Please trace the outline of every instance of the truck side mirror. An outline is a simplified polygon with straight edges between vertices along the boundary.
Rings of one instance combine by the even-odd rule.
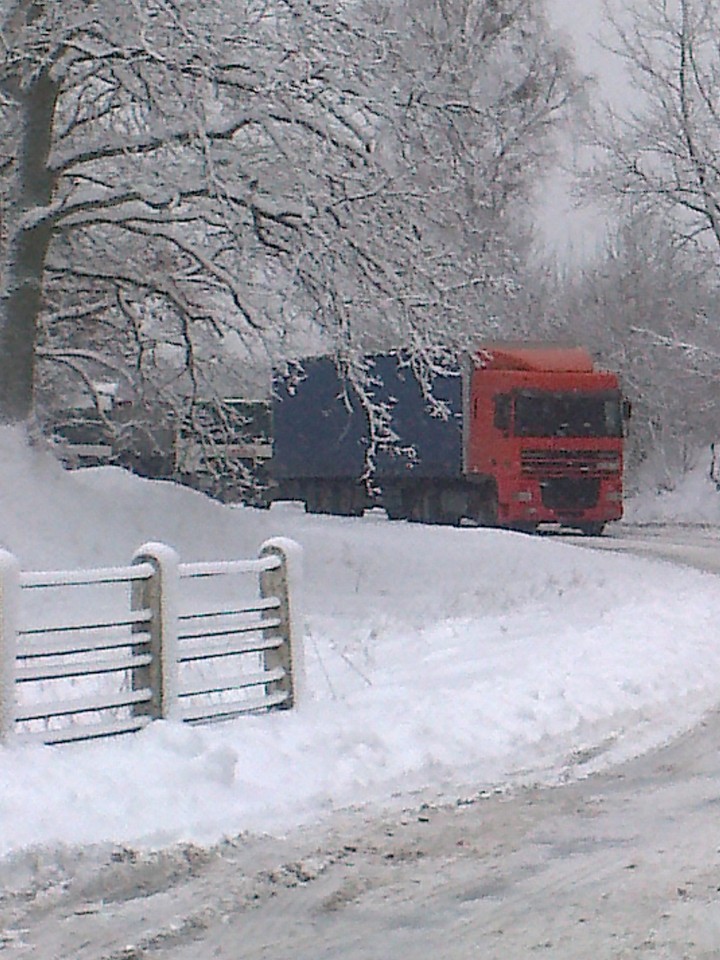
[[[494,409],[494,427],[507,435],[509,434],[511,421],[511,397],[508,395],[500,395],[495,398]]]
[[[626,399],[622,403],[622,413],[623,419],[627,421],[631,419],[632,411],[632,405],[630,401]]]

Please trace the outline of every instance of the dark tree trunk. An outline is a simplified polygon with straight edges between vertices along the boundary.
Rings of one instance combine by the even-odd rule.
[[[35,356],[39,317],[43,302],[43,284],[46,259],[53,231],[53,221],[47,208],[54,196],[55,179],[48,165],[52,141],[54,115],[57,97],[57,86],[47,71],[43,71],[18,97],[18,104],[23,116],[22,134],[16,174],[17,191],[11,208],[3,294],[0,304],[0,422],[19,422],[29,418],[33,407]]]

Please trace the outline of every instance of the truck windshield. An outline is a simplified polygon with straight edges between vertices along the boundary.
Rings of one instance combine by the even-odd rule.
[[[622,413],[621,398],[618,391],[606,391],[601,393],[555,392],[536,390],[522,390],[515,395],[514,435],[522,437],[622,437]]]

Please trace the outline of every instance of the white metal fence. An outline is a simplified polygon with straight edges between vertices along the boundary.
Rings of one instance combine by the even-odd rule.
[[[154,719],[175,719],[192,723],[215,721],[275,708],[288,709],[295,703],[302,669],[301,642],[297,613],[301,547],[284,537],[265,541],[256,559],[183,564],[171,546],[152,542],[140,547],[129,566],[42,572],[22,572],[14,555],[0,550],[0,741],[18,737],[50,744],[138,731]]]

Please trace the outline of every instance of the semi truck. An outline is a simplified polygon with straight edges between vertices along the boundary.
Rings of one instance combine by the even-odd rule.
[[[597,368],[587,348],[572,346],[499,342],[480,344],[472,354],[433,378],[430,401],[427,388],[415,375],[412,359],[401,351],[366,357],[370,387],[363,398],[342,378],[332,357],[315,357],[301,363],[301,374],[275,374],[272,406],[273,453],[270,463],[275,499],[303,500],[309,512],[356,515],[373,506],[384,506],[389,518],[453,525],[463,521],[532,532],[545,523],[573,528],[589,535],[599,535],[608,521],[620,520],[623,510],[623,442],[630,410],[613,372]],[[368,411],[373,404],[389,410],[395,441],[375,449]]]

